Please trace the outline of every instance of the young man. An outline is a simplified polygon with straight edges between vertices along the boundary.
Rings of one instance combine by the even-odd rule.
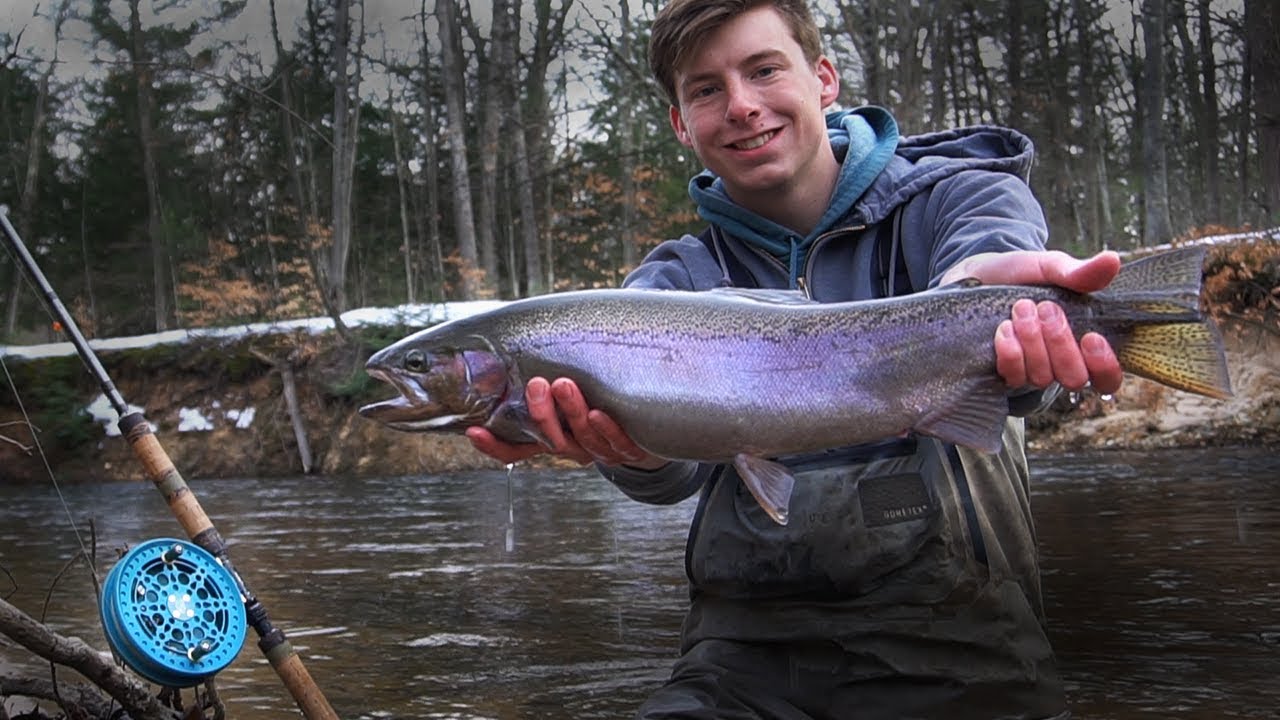
[[[777,525],[760,510],[731,467],[670,461],[647,454],[606,414],[589,408],[572,380],[530,379],[525,398],[557,455],[597,464],[605,477],[643,503],[672,503],[702,493],[686,549],[692,601],[673,677],[640,708],[640,718],[948,718],[1066,718],[1068,714],[1044,626],[1021,419],[1008,420],[1003,451],[990,456],[923,437],[886,438],[884,442],[783,459],[797,477],[788,526]],[[673,0],[657,15],[652,30],[650,66],[670,97],[672,129],[708,169],[691,181],[690,192],[709,230],[660,245],[625,281],[632,288],[704,290],[726,285],[805,289],[820,303],[911,293],[968,276],[989,283],[1057,284],[1085,293],[1103,288],[1120,268],[1114,253],[1081,261],[1043,249],[1047,232],[1041,210],[1026,184],[1033,148],[1022,134],[1003,128],[970,128],[901,139],[890,113],[872,106],[826,115],[840,88],[835,68],[821,52],[817,29],[803,0]],[[1092,334],[1077,343],[1057,305],[1018,301],[996,333],[997,365],[1016,409],[1034,410],[1051,384],[1115,392],[1122,370],[1104,339]],[[467,431],[476,448],[508,463],[548,449],[503,444],[481,427]]]

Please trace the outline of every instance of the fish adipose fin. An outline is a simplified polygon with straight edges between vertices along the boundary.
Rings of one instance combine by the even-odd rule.
[[[975,386],[968,388],[923,416],[913,429],[922,434],[936,437],[944,441],[989,453],[997,453],[1001,447],[1005,421],[1009,412],[1006,384],[997,377],[993,376],[982,380]]]
[[[735,456],[733,464],[740,477],[755,498],[762,509],[776,522],[781,525],[787,524],[790,498],[794,487],[795,479],[784,465],[773,461],[744,453],[740,453]]]

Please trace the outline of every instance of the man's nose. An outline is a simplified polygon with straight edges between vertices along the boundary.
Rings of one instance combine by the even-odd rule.
[[[726,119],[735,122],[748,121],[760,113],[760,101],[758,95],[748,84],[740,82],[730,82],[726,88]]]

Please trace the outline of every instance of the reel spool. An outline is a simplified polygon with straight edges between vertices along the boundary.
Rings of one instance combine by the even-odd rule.
[[[100,612],[109,645],[128,666],[147,679],[162,686],[182,688],[197,685],[229,665],[239,652],[246,637],[247,616],[235,578],[212,554],[189,542],[172,539],[153,539],[132,548],[108,574],[102,593]]]

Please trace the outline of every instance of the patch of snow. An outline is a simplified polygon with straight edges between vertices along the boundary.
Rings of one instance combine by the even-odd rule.
[[[256,407],[250,407],[242,409],[231,409],[226,411],[225,418],[233,422],[236,429],[247,429],[251,426],[256,415]]]
[[[315,334],[332,330],[334,323],[329,317],[246,324],[215,328],[180,329],[146,335],[87,340],[90,348],[96,351],[145,348],[163,344],[178,344],[196,340],[215,339],[232,340],[251,335],[266,335],[302,330]],[[501,307],[507,301],[495,300],[483,300],[432,304],[409,304],[387,308],[365,308],[348,311],[342,315],[343,322],[350,326],[391,326],[404,325],[423,327],[445,321],[469,316]],[[69,341],[25,346],[0,346],[0,356],[33,359],[63,356],[75,354],[75,348]]]
[[[95,422],[102,424],[107,437],[119,437],[121,433],[117,425],[120,417],[105,395],[100,393],[84,410]],[[144,413],[144,408],[129,404],[126,409],[130,413]],[[156,424],[148,422],[153,433],[157,430]]]
[[[178,432],[206,431],[210,431],[214,429],[212,424],[202,411],[196,408],[191,408],[183,407],[179,409],[179,421]]]

